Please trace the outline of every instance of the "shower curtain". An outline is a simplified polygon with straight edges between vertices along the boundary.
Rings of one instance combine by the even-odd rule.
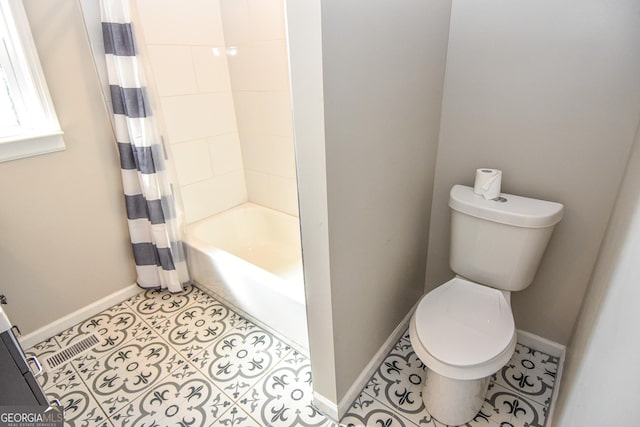
[[[114,128],[119,151],[127,217],[137,274],[137,282],[140,287],[167,289],[172,292],[180,292],[189,281],[189,277],[184,255],[174,196],[167,167],[167,154],[150,110],[140,62],[135,45],[128,0],[101,0],[101,18],[109,84],[114,116]]]

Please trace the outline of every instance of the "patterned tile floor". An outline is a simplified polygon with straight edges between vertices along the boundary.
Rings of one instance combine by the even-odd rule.
[[[39,377],[45,392],[63,403],[68,426],[123,426],[146,427],[175,426],[278,426],[336,426],[311,405],[312,392],[309,360],[266,331],[248,321],[196,287],[191,287],[178,296],[156,291],[145,291],[27,350],[41,359],[93,332],[102,336],[102,342],[90,351]],[[416,356],[405,332],[341,421],[340,426],[374,426],[388,427],[411,426],[442,426],[425,411],[420,394],[426,368]],[[468,426],[545,426],[559,360],[519,344],[510,363],[494,376],[482,410]]]

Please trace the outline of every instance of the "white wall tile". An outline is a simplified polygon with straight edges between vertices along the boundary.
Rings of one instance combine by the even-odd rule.
[[[279,207],[278,209],[291,215],[299,216],[297,189],[297,179],[282,178],[276,176],[272,176],[272,182],[276,192],[276,203]]]
[[[136,0],[140,14],[142,28],[158,92],[168,138],[172,145],[173,155],[188,222],[192,222],[247,201],[248,197],[247,179],[251,181],[252,201],[297,216],[297,202],[286,45],[284,37],[283,0],[191,0],[187,2],[172,0]],[[238,56],[228,57],[225,49],[230,46],[238,46]]]
[[[290,101],[288,91],[280,91],[278,92],[234,92],[234,99],[239,130],[241,139],[248,135],[261,134],[259,135],[286,136],[292,136],[291,111]]]
[[[264,40],[285,39],[284,7],[283,0],[248,0],[249,18],[250,22],[249,24],[253,34],[254,40]]]
[[[230,82],[232,87],[249,197],[251,201],[279,210],[297,215],[297,203],[294,153],[292,132],[287,55],[285,40],[283,0],[221,0],[221,12],[227,45],[236,47],[238,55],[228,56]]]
[[[286,178],[296,178],[295,163],[295,155],[292,138],[284,137],[262,136],[246,136],[242,142],[242,152],[245,168],[264,173],[280,176]]]
[[[245,170],[246,183],[248,198],[251,202],[270,207],[272,207],[274,197],[272,196],[270,182],[270,175],[251,170]]]
[[[249,18],[249,6],[247,0],[220,0],[220,4],[221,16],[224,29],[224,34],[227,46],[232,46],[244,43],[250,39],[251,28]]]
[[[211,163],[208,156],[209,150],[207,140],[203,140],[190,141],[172,145],[171,150],[173,154],[173,158],[178,180],[181,186],[187,185],[204,180],[213,176]]]
[[[209,145],[209,154],[214,175],[220,175],[243,170],[243,161],[241,149],[237,134],[227,134],[214,137],[208,139]]]
[[[242,45],[252,41],[285,40],[284,9],[283,0],[221,0],[220,3],[225,38],[228,45]]]
[[[288,90],[288,70],[285,40],[273,40],[269,41],[254,42],[237,47],[237,54],[228,58],[232,87],[234,91],[251,91]]]
[[[237,205],[247,202],[247,194],[244,174],[240,171],[218,176],[186,186],[182,186],[182,195],[185,211],[186,221],[190,223],[218,213]]]
[[[196,79],[196,75],[191,53],[191,47],[187,46],[178,46],[155,45],[147,47],[149,58],[159,96],[164,96],[194,94],[197,90]]]
[[[215,93],[184,96],[165,97],[161,99],[161,104],[164,115],[165,123],[170,142],[173,143],[208,137],[236,131],[235,117],[231,93]]]
[[[224,46],[199,46],[197,47],[192,47],[193,60],[197,82],[197,88],[199,92],[224,92],[230,89],[230,83],[227,59]]]
[[[247,135],[242,140],[242,151],[245,169],[263,173],[272,174],[274,170],[270,167],[271,159],[274,157],[271,148],[271,144],[268,143],[267,138],[259,135]]]
[[[297,193],[297,184],[295,179],[289,179],[250,170],[245,170],[248,196],[250,201],[293,215],[298,216]]]
[[[222,28],[219,4],[218,0],[136,0],[146,44],[209,45],[216,45],[221,46],[225,44]]]

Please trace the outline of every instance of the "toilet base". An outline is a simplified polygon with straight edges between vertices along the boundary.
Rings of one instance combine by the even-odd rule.
[[[457,426],[468,422],[473,419],[482,407],[491,377],[487,377],[473,380],[458,380],[443,376],[428,368],[422,395],[423,401],[427,410],[436,420],[447,425]]]

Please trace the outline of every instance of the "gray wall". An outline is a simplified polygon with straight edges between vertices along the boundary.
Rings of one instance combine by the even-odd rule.
[[[564,344],[569,340],[617,192],[634,134],[640,110],[640,41],[639,3],[634,0],[601,1],[597,0],[558,2],[550,0],[520,2],[461,0],[453,3],[442,114],[428,252],[426,291],[436,287],[453,275],[448,266],[449,229],[448,192],[455,183],[472,185],[476,167],[491,167],[503,170],[503,192],[561,202],[566,208],[564,219],[557,227],[533,284],[528,289],[511,296],[517,327]]]
[[[327,204],[322,59],[321,0],[286,0],[287,29],[294,135],[296,157],[301,234],[303,254],[304,274],[312,374],[316,401],[324,398],[327,406],[337,406],[335,363],[331,294]]]
[[[640,249],[640,135],[639,131],[629,162],[625,176],[577,325],[575,333],[569,346],[553,425],[560,427],[603,425],[633,425],[640,416],[640,384],[637,380],[640,376],[640,336],[637,329],[640,324],[640,312],[637,308],[640,297],[640,265],[637,260]]]
[[[50,92],[63,130],[66,147],[65,151],[0,164],[0,192],[3,198],[0,213],[0,269],[2,276],[0,291],[7,294],[10,304],[5,306],[12,321],[20,326],[23,333],[30,332],[135,282],[126,222],[117,154],[91,54],[78,2],[63,0],[26,0],[25,6]]]
[[[429,218],[439,123],[450,6],[448,2],[413,0],[404,2],[327,0],[322,2],[322,42],[324,85],[324,108],[330,276],[337,397],[341,398],[423,292]]]

